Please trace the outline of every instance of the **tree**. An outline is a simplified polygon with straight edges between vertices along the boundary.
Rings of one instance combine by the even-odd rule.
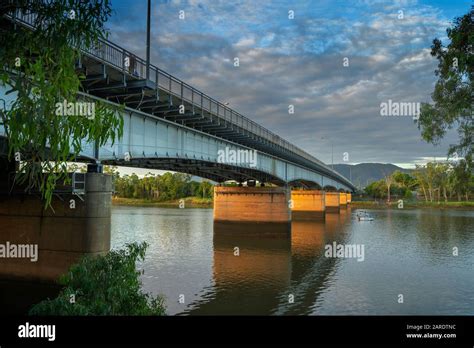
[[[457,195],[459,202],[464,195],[466,202],[469,198],[470,186],[470,182],[472,179],[472,168],[466,160],[460,160],[453,168],[451,181],[453,186],[453,188]]]
[[[428,197],[427,193],[428,187],[428,180],[425,167],[420,165],[416,165],[416,168],[413,173],[415,177],[416,181],[418,185],[421,189],[426,202],[428,202]]]
[[[7,109],[0,110],[0,116],[8,141],[8,153],[11,160],[16,152],[21,155],[21,169],[16,173],[15,182],[25,186],[26,191],[39,191],[44,199],[46,207],[50,205],[54,189],[58,181],[68,181],[67,162],[73,161],[82,150],[82,140],[93,146],[102,146],[109,140],[113,142],[122,136],[123,119],[117,111],[102,103],[85,99],[80,96],[82,76],[76,73],[76,62],[80,56],[80,47],[89,48],[96,44],[99,39],[106,36],[104,25],[111,13],[110,0],[57,0],[53,1],[33,0],[10,0],[1,4],[0,12],[0,85],[7,89],[7,94],[12,94],[14,99]],[[94,104],[94,117],[58,114],[58,104],[74,105],[78,102]],[[8,13],[32,13],[36,15],[34,22],[35,30],[28,30],[19,25],[13,26],[2,17]]]
[[[411,196],[411,190],[417,186],[417,183],[415,179],[407,173],[403,173],[403,172],[396,170],[398,171],[393,172],[392,176],[396,185],[401,191],[404,197],[410,198]]]
[[[433,202],[436,192],[438,203],[440,200],[442,195],[446,203],[448,200],[448,191],[449,193],[449,197],[456,195],[459,202],[464,195],[466,202],[469,198],[469,194],[472,190],[470,187],[470,182],[472,179],[472,168],[466,160],[461,160],[457,163],[448,163],[430,162],[423,166],[417,165],[413,173],[416,179],[418,185],[421,189],[427,201]]]
[[[387,191],[387,202],[390,202],[391,197],[390,193],[391,187],[394,182],[394,179],[392,174],[386,175],[384,172],[384,180]]]
[[[387,193],[387,188],[384,180],[382,179],[378,181],[375,181],[366,186],[365,191],[366,193],[374,198],[382,198],[386,197]]]
[[[438,204],[440,200],[441,192],[443,195],[444,200],[446,203],[448,199],[447,197],[448,177],[449,165],[444,163],[436,163],[434,169],[435,167],[435,186],[438,193]]]
[[[114,181],[119,177],[119,174],[117,166],[113,166],[105,165],[103,171],[106,174],[111,175]]]
[[[433,202],[434,197],[436,174],[436,164],[432,162],[430,162],[426,164],[426,170],[425,175],[426,181],[429,197],[430,202]]]
[[[191,181],[191,176],[180,173],[166,173],[162,175],[154,175],[150,172],[141,179],[135,174],[120,177],[117,172],[115,179],[115,193],[117,197],[146,199],[148,200],[169,201],[192,196],[202,198],[212,198],[213,194],[213,186],[210,182],[206,181],[199,182]]]
[[[433,40],[431,53],[438,61],[438,67],[435,73],[438,77],[432,97],[434,104],[422,104],[420,116],[417,122],[424,140],[433,144],[438,144],[445,134],[447,130],[457,126],[459,137],[459,144],[450,146],[448,156],[456,153],[460,156],[464,156],[471,163],[474,150],[474,32],[474,5],[471,10],[463,16],[455,19],[453,27],[446,30],[450,43],[445,47],[438,38]]]

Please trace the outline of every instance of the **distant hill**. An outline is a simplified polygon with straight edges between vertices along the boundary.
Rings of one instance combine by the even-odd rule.
[[[377,181],[381,179],[386,175],[390,174],[395,171],[398,170],[402,172],[410,173],[412,171],[409,169],[404,169],[395,165],[391,164],[375,163],[362,163],[357,165],[339,164],[334,164],[334,170],[335,170],[347,178],[352,180],[355,186],[359,188],[363,188],[372,182]]]

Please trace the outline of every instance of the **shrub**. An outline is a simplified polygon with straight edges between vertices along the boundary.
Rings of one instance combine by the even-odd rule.
[[[59,281],[64,287],[55,299],[48,299],[33,306],[30,311],[30,315],[166,315],[162,296],[153,297],[141,291],[140,275],[144,272],[136,270],[136,262],[144,260],[147,244],[145,242],[141,244],[134,243],[126,245],[125,249],[110,252],[103,256],[85,257],[77,264],[73,265],[67,273],[61,277]]]

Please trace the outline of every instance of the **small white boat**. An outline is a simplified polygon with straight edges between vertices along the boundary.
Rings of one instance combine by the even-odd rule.
[[[357,215],[357,219],[360,221],[373,221],[374,219],[374,218],[370,216],[370,215],[365,212],[361,212],[363,213],[358,213]]]
[[[374,219],[373,217],[363,216],[359,216],[358,219],[360,221],[373,221]]]

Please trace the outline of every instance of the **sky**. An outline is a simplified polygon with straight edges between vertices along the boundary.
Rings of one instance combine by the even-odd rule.
[[[152,5],[151,28],[151,62],[157,66],[234,109],[327,163],[331,163],[332,153],[334,163],[392,163],[408,168],[434,159],[446,159],[448,144],[457,142],[457,133],[451,130],[440,145],[434,146],[423,141],[411,116],[381,117],[381,103],[389,101],[418,103],[430,102],[436,78],[434,72],[438,63],[429,53],[434,37],[447,43],[446,30],[455,18],[468,12],[474,1],[468,0],[354,0],[272,1],[236,0],[230,1],[208,0],[166,1],[151,0]],[[146,0],[112,0],[113,14],[107,24],[112,41],[144,58],[146,43]],[[294,114],[288,113],[289,105],[294,105]],[[234,66],[234,58],[239,58],[239,67]]]

